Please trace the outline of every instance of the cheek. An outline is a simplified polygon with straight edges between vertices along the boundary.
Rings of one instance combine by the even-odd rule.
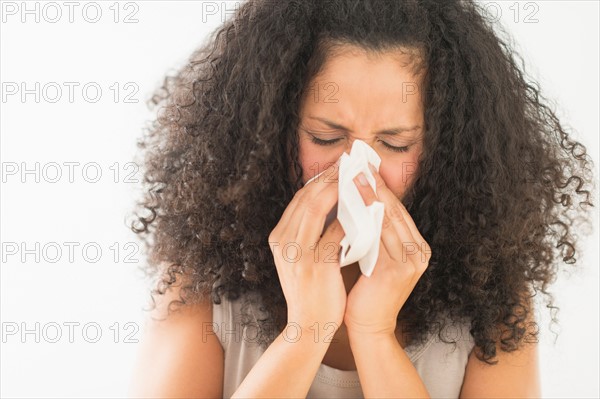
[[[408,156],[408,155],[401,160],[382,162],[379,173],[387,185],[397,197],[401,198],[406,190],[406,189],[412,182],[416,173],[418,165],[417,160],[418,156]]]
[[[311,143],[301,142],[299,146],[299,161],[301,165],[303,174],[302,179],[303,184],[311,178],[325,169],[329,165],[326,163],[330,162],[331,154],[325,151]]]

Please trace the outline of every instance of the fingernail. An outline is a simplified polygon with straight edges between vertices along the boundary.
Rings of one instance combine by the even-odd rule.
[[[370,169],[373,173],[377,173],[377,171],[375,167],[370,163],[368,163]]]
[[[368,182],[366,178],[362,172],[361,171],[358,175],[358,179],[359,183],[363,186],[367,186],[368,184]]]

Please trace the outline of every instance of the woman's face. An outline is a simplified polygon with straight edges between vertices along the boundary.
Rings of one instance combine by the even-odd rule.
[[[408,67],[402,65],[408,61],[406,54],[389,52],[380,57],[367,57],[365,52],[353,47],[328,59],[322,71],[310,84],[310,90],[301,103],[299,131],[299,156],[303,172],[303,183],[322,171],[338,159],[343,152],[350,153],[354,139],[360,139],[372,147],[381,159],[379,172],[389,188],[401,199],[412,181],[418,166],[417,161],[422,149],[424,116],[419,78],[411,74]]]

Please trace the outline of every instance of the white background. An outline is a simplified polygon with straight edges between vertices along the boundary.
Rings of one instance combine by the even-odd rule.
[[[138,197],[136,179],[140,180],[140,172],[129,176],[138,138],[151,115],[144,104],[166,73],[181,65],[222,21],[223,16],[203,14],[203,2],[181,1],[139,1],[130,3],[96,2],[103,14],[97,23],[86,22],[96,16],[92,5],[82,14],[86,2],[78,2],[70,23],[67,5],[57,2],[63,16],[54,24],[57,9],[42,2],[27,2],[27,9],[38,7],[39,23],[35,14],[22,15],[22,2],[2,2],[0,79],[4,86],[0,115],[3,180],[1,190],[1,239],[3,246],[1,273],[1,397],[125,397],[130,375],[143,328],[142,312],[149,291],[138,270],[144,255],[139,252],[128,258],[138,241],[125,223]],[[598,3],[594,1],[546,1],[524,2],[488,2],[490,12],[501,11],[500,22],[514,38],[517,51],[525,57],[527,72],[542,85],[542,94],[553,101],[561,121],[573,130],[574,137],[584,143],[593,159],[598,163]],[[586,252],[580,255],[580,271],[570,277],[562,272],[552,290],[561,309],[558,340],[549,330],[549,313],[545,307],[538,311],[541,329],[540,362],[544,397],[598,397],[598,226],[595,220],[593,235],[581,242]],[[37,82],[46,89],[37,103],[33,93],[20,100],[22,81],[32,90]],[[38,242],[42,253],[38,262],[33,251],[21,259],[22,249],[33,249]],[[47,101],[57,96],[52,81],[62,88],[62,98],[55,103]],[[77,82],[72,103],[65,82]],[[97,102],[92,102],[96,86],[103,90]],[[22,174],[23,169],[34,170],[38,162],[39,183],[34,172]],[[99,170],[102,174],[97,182],[88,182]],[[69,245],[75,243],[73,259],[69,259]],[[73,162],[73,182],[69,178],[69,162]],[[138,102],[125,102],[125,96],[138,89],[130,98]],[[125,24],[124,18],[129,15],[138,22]],[[6,95],[15,83],[19,93]],[[62,174],[56,183],[50,182],[59,170]],[[57,247],[63,252],[55,263],[49,261],[58,256]],[[74,326],[71,343],[68,325]],[[82,87],[90,82],[88,91],[82,94]],[[92,342],[98,330],[101,334],[96,343]],[[235,2],[229,1],[226,8],[233,9]],[[23,327],[33,331],[22,335]],[[118,22],[113,21],[119,8]]]

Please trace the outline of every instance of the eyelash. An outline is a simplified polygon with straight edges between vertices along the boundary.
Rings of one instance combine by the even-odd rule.
[[[323,140],[311,135],[311,141],[316,144],[319,145],[325,146],[334,144],[340,140],[342,139],[340,138],[332,140]],[[398,147],[392,146],[382,141],[383,144],[389,149],[394,152],[402,153],[403,152],[407,152],[409,148],[409,146]]]

